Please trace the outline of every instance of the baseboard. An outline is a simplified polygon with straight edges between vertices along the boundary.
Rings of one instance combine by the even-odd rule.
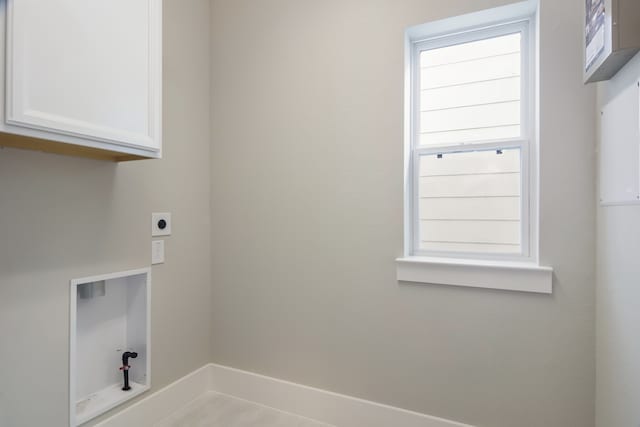
[[[134,426],[149,427],[170,415],[178,409],[210,390],[209,373],[210,367],[206,365],[140,400],[118,413],[95,425],[94,427],[129,427]]]
[[[149,396],[99,424],[95,427],[106,427],[149,426],[165,417],[207,391],[214,391],[232,396],[339,427],[474,427],[469,425],[356,398],[215,364],[209,364]]]

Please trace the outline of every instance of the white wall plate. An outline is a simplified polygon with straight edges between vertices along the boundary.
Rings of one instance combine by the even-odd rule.
[[[164,263],[165,256],[164,253],[164,240],[153,240],[152,243],[152,265]]]
[[[171,213],[152,213],[152,237],[165,236],[171,235]]]

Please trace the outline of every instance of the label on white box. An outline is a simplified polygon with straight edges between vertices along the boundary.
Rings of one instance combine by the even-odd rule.
[[[164,240],[155,240],[153,241],[152,242],[152,265],[164,263]]]

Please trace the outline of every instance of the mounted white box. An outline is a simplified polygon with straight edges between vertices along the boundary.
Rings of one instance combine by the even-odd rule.
[[[584,60],[584,83],[591,83],[611,79],[640,49],[640,0],[585,0]]]
[[[71,280],[70,292],[70,426],[75,427],[150,389],[150,299],[151,285],[150,268]],[[131,390],[123,391],[122,354],[127,351],[137,352],[137,358],[128,360],[131,368],[128,372]]]
[[[629,82],[620,79],[616,75],[604,90],[612,91],[616,88],[616,95],[607,101],[602,107],[601,113],[600,140],[600,204],[603,206],[640,204],[640,78]]]

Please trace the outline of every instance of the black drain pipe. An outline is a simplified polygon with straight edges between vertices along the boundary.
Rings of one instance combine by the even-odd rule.
[[[131,389],[129,382],[129,374],[128,372],[130,368],[128,364],[128,358],[137,358],[138,353],[134,352],[128,352],[128,351],[123,353],[122,358],[122,367],[119,369],[123,371],[124,377],[124,385],[122,389],[123,391],[127,391]]]

